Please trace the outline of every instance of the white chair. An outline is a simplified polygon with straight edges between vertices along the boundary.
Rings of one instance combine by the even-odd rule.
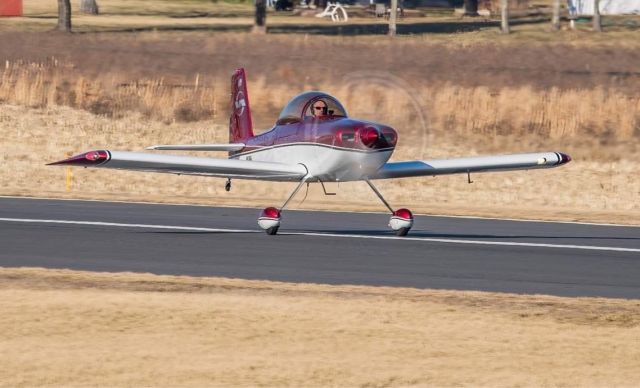
[[[334,3],[328,2],[326,8],[322,12],[315,15],[317,17],[330,17],[333,22],[344,22],[348,21],[348,15],[346,9],[338,2]]]

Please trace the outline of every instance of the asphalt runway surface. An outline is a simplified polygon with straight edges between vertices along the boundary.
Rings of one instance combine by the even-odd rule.
[[[256,226],[259,209],[15,198],[0,198],[0,267],[40,267],[113,272],[128,271],[161,274],[222,277],[330,284],[344,284],[548,294],[563,296],[594,296],[624,298],[640,298],[640,227],[429,216],[417,216],[409,238],[395,237],[387,227],[388,214],[285,211],[279,236],[268,236]]]

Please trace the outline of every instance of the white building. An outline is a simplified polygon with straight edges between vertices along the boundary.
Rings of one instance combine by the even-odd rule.
[[[599,5],[600,13],[604,15],[637,14],[640,14],[640,0],[600,0]],[[573,15],[593,15],[594,11],[594,0],[568,0],[568,5],[569,13]]]

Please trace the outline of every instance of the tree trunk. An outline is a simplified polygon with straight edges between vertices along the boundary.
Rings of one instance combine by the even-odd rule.
[[[553,5],[552,26],[552,30],[556,31],[560,30],[561,26],[560,21],[561,4],[561,0],[553,0]]]
[[[262,33],[262,34],[266,33],[266,0],[255,0],[255,8],[256,6],[255,15],[255,22],[253,28],[253,33]]]
[[[593,26],[593,30],[597,32],[601,32],[602,30],[601,21],[601,17],[599,7],[599,0],[594,0],[594,7]]]
[[[464,0],[464,15],[467,16],[478,16],[478,0]]]
[[[510,32],[509,21],[509,0],[501,0],[501,32],[504,34],[509,34]]]
[[[58,19],[57,30],[67,32],[71,32],[71,7],[70,0],[58,0]]]
[[[398,0],[391,0],[391,5],[389,21],[389,26],[388,35],[392,37],[396,35],[396,22],[397,14]]]
[[[98,15],[99,13],[99,9],[96,0],[80,0],[80,7],[79,7],[81,12],[87,14]]]

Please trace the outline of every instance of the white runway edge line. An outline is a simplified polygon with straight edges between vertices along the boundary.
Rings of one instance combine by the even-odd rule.
[[[529,247],[548,248],[606,251],[627,252],[640,252],[639,248],[606,247],[602,246],[589,246],[558,244],[489,241],[471,240],[450,239],[419,237],[374,236],[361,235],[355,234],[341,234],[314,232],[283,232],[279,235],[296,235],[326,237],[372,239],[403,241],[408,241],[431,242],[459,244]],[[37,223],[65,224],[132,228],[176,230],[228,233],[262,233],[262,231],[245,229],[229,229],[162,225],[117,223],[90,221],[56,220],[38,219],[0,218],[0,222]]]

